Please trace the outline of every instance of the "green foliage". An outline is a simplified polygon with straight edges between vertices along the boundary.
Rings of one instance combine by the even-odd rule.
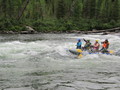
[[[9,31],[10,30],[14,31],[18,31],[25,30],[25,28],[22,24],[22,23],[15,20],[10,19],[6,19],[2,18],[0,20],[0,30]]]
[[[34,29],[39,31],[42,32],[50,32],[51,30],[55,30],[55,21],[53,20],[54,21],[50,20],[44,20],[44,21],[40,19],[32,23],[32,25]]]
[[[65,12],[65,7],[64,0],[59,0],[58,3],[57,11],[56,16],[58,19],[64,18]]]
[[[79,18],[83,15],[81,13],[82,11],[82,7],[83,9],[82,4],[82,2],[80,0],[76,0],[75,5],[74,3],[73,16],[75,20],[81,19]]]
[[[85,30],[100,29],[104,29],[116,27],[120,26],[120,0],[76,0],[29,0],[29,3],[27,4],[24,3],[28,0],[0,0],[0,30],[7,30],[18,31],[25,30],[25,25],[29,25],[33,27],[36,30],[42,32],[52,32],[56,31],[61,32],[68,32],[72,30]],[[25,5],[27,5],[25,10],[23,12],[22,16],[18,22],[17,18],[21,12]]]
[[[110,25],[115,26],[117,22],[115,20],[111,20],[109,23]]]

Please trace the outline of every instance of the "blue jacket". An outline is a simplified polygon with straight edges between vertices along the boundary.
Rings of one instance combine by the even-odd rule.
[[[82,44],[82,42],[77,42],[77,46],[81,46]]]

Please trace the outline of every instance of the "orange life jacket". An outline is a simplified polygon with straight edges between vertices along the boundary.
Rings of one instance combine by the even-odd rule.
[[[102,47],[107,48],[109,44],[109,42],[107,43],[104,42],[102,46]]]

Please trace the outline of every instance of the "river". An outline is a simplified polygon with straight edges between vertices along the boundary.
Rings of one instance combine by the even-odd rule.
[[[93,44],[96,39],[100,42],[105,41],[103,40],[108,39],[110,43],[110,50],[114,50],[116,53],[120,48],[120,36],[118,35],[98,35],[68,34],[41,34],[21,35],[17,34],[19,35],[0,35],[0,90],[120,90],[120,56],[99,54],[101,55],[99,55],[95,54],[83,56],[83,58],[79,59],[78,59],[73,55],[66,50],[70,49],[74,49],[78,38],[83,38],[91,40]],[[84,45],[84,40],[83,43]]]

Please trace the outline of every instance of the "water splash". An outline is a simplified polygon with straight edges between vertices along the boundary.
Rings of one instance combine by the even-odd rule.
[[[119,36],[113,35],[105,35],[104,37],[101,35],[90,35],[68,34],[70,35],[64,34],[46,34],[42,35],[30,35],[16,36],[18,35],[12,36],[1,36],[0,39],[4,42],[0,42],[0,89],[11,90],[47,90],[45,89],[52,90],[62,90],[60,89],[69,90],[75,90],[82,89],[87,90],[92,89],[120,89],[120,71],[119,73],[120,67],[120,58],[119,56],[98,54],[100,55],[95,54],[89,55],[89,54],[84,57],[80,59],[78,59],[73,55],[68,52],[67,53],[67,49],[75,49],[76,47],[77,38],[81,38],[90,39],[93,44],[96,39],[100,42],[101,42],[105,39],[109,39],[110,43],[110,49],[116,51],[114,52],[119,52],[120,46],[120,41],[119,43],[120,38]],[[32,42],[29,38],[31,39],[32,37]]]

